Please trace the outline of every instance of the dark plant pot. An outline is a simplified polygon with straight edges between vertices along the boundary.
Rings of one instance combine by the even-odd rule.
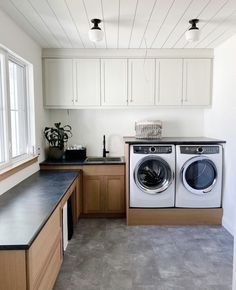
[[[61,149],[57,147],[49,147],[48,150],[48,159],[59,160],[57,159],[62,159],[62,157],[64,153],[64,149]]]

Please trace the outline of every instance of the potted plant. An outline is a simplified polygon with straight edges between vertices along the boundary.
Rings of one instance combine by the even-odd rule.
[[[53,124],[56,127],[45,127],[44,131],[44,135],[46,139],[49,143],[48,158],[51,159],[61,159],[64,153],[64,150],[65,144],[68,140],[68,139],[72,137],[71,126],[69,125],[61,126],[61,122]]]

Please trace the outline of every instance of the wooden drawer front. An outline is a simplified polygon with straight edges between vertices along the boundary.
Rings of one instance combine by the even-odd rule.
[[[58,207],[54,212],[30,248],[28,252],[28,261],[29,287],[30,289],[34,289],[37,282],[45,269],[47,263],[50,258],[50,254],[57,239],[60,234],[61,236],[61,225],[60,208]]]
[[[83,174],[86,175],[103,176],[107,175],[109,176],[120,175],[124,175],[125,173],[125,165],[123,164],[121,165],[88,165],[83,166]]]
[[[53,254],[46,269],[46,271],[38,287],[36,288],[39,290],[52,290],[53,286],[55,282],[61,266],[62,260],[62,251],[61,240],[59,236],[58,242],[57,240],[56,246],[53,250]]]

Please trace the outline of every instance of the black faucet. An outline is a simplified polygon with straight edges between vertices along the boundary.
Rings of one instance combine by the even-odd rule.
[[[106,138],[104,134],[103,137],[103,157],[106,157],[106,154],[110,152],[106,150]]]

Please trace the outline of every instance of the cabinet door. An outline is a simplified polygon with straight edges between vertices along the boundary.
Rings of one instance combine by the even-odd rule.
[[[74,93],[73,70],[73,59],[45,59],[44,66],[44,85],[45,105],[53,107],[63,107],[72,106],[74,103]]]
[[[180,105],[182,104],[183,82],[182,75],[183,67],[183,63],[182,59],[161,59],[156,61],[156,105],[164,105],[169,106]]]
[[[100,106],[100,59],[79,59],[74,61],[75,86],[75,106]]]
[[[155,93],[155,59],[130,59],[129,62],[129,105],[131,106],[150,105],[154,105]]]
[[[104,178],[105,186],[105,191],[106,195],[105,200],[105,212],[110,213],[124,213],[125,211],[125,203],[124,182],[124,176],[107,176]]]
[[[210,59],[184,59],[184,88],[183,105],[190,106],[203,106],[210,105],[211,101],[212,83],[212,63]]]
[[[103,206],[103,195],[102,197],[103,189],[103,177],[101,176],[86,176],[85,174],[83,182],[83,193],[84,191],[83,200],[83,205],[84,213],[98,213],[102,212]]]
[[[105,59],[101,61],[102,81],[102,106],[123,106],[127,105],[127,59]]]

